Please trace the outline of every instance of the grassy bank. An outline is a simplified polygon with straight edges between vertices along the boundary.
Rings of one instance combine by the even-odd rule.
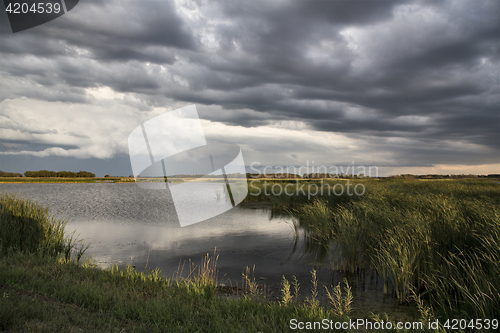
[[[302,322],[319,322],[327,318],[331,323],[348,321],[352,296],[347,284],[329,288],[331,306],[322,308],[316,298],[318,289],[314,270],[311,286],[303,286],[301,292],[310,294],[306,302],[298,301],[299,286],[296,282],[283,279],[281,298],[278,302],[267,301],[264,295],[260,295],[254,280],[247,275],[247,290],[238,297],[223,297],[218,292],[216,258],[207,256],[197,270],[186,279],[165,279],[158,270],[139,272],[131,267],[121,270],[116,267],[104,270],[80,257],[86,248],[77,246],[78,242],[64,234],[64,222],[47,215],[47,209],[35,203],[7,195],[0,199],[0,239],[0,330],[15,332],[72,332],[76,331],[127,332],[276,332],[289,331],[291,318]]]
[[[346,283],[329,289],[330,306],[320,306],[316,297],[321,286],[310,284],[301,286],[301,295],[309,295],[306,302],[297,300],[298,288],[292,277],[284,277],[279,302],[268,302],[257,290],[254,281],[247,279],[247,293],[239,297],[222,297],[217,286],[215,258],[208,258],[189,279],[164,279],[158,271],[138,272],[130,267],[125,270],[115,268],[103,270],[91,263],[78,260],[85,248],[64,234],[64,222],[49,216],[46,209],[37,204],[10,196],[0,198],[0,330],[19,331],[166,331],[181,332],[202,331],[288,332],[292,317],[304,322],[317,322],[327,318],[335,322],[349,320],[351,296]],[[299,192],[294,196],[265,194],[264,184],[254,183],[253,191],[262,190],[258,197],[249,195],[247,202],[268,201],[277,209],[293,213],[297,230],[303,229],[306,238],[326,244],[337,244],[328,251],[341,254],[331,268],[354,272],[364,269],[374,269],[393,286],[392,292],[401,302],[417,302],[423,322],[433,318],[445,319],[450,318],[498,318],[500,311],[500,223],[499,219],[500,185],[488,180],[435,180],[431,181],[407,180],[357,180],[355,184],[364,184],[366,191],[362,196],[345,194],[335,195],[319,192],[311,198]],[[313,182],[308,182],[306,190],[314,189]],[[289,186],[289,193],[302,183]]]
[[[175,281],[162,278],[157,271],[146,273],[136,271],[130,268],[124,271],[115,269],[103,270],[88,264],[78,265],[74,263],[45,256],[20,254],[16,253],[3,258],[0,262],[0,278],[3,296],[0,300],[0,328],[20,331],[27,329],[41,328],[49,331],[78,329],[97,331],[127,331],[192,332],[196,331],[211,332],[254,332],[258,331],[273,332],[285,331],[291,318],[296,318],[307,321],[316,321],[327,318],[337,321],[343,318],[332,310],[301,304],[286,304],[271,303],[248,296],[236,299],[220,297],[213,279],[209,275],[213,272],[204,270],[192,279]]]
[[[63,255],[66,259],[70,258],[72,252],[77,252],[77,258],[78,260],[86,248],[83,245],[74,239],[73,235],[65,235],[64,229],[66,224],[63,220],[57,219],[49,215],[48,208],[31,201],[19,198],[14,195],[5,194],[0,197],[0,254],[4,255],[8,252],[38,253],[53,256]]]
[[[274,208],[292,213],[295,218],[296,230],[304,230],[306,238],[327,244],[336,244],[330,251],[340,255],[332,268],[354,272],[363,269],[373,269],[393,285],[393,295],[402,302],[413,301],[416,296],[426,303],[432,313],[440,318],[498,318],[500,314],[500,185],[492,180],[468,180],[371,180],[357,181],[352,184],[362,184],[367,191],[361,196],[320,194],[310,197],[301,193],[291,196],[280,193],[277,185],[273,195],[271,188],[275,183],[267,182],[267,195],[263,195],[266,185],[255,182],[247,201],[258,200],[270,201]],[[306,190],[327,186],[318,182],[316,187],[306,183]],[[303,185],[291,183],[288,193]],[[335,182],[346,186],[346,182]]]

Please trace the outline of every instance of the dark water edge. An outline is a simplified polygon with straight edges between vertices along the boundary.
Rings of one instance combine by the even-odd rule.
[[[86,254],[94,259],[101,267],[132,265],[141,270],[159,267],[165,277],[178,276],[184,264],[183,276],[188,273],[190,262],[199,266],[205,255],[216,253],[218,257],[217,268],[219,272],[218,282],[228,286],[243,286],[242,275],[248,267],[253,270],[256,281],[270,299],[278,298],[283,275],[290,281],[296,276],[301,286],[300,294],[302,299],[310,297],[312,269],[317,270],[319,298],[324,304],[328,304],[323,286],[335,286],[346,277],[352,287],[354,298],[352,318],[368,318],[370,313],[388,313],[391,318],[401,320],[412,319],[416,312],[412,307],[399,305],[395,298],[382,292],[383,281],[374,271],[365,270],[352,275],[330,269],[336,253],[334,249],[324,250],[317,246],[315,251],[311,251],[311,246],[301,235],[296,236],[291,219],[284,216],[272,216],[270,209],[261,208],[245,209],[238,207],[201,223],[181,228],[178,223],[173,203],[168,191],[148,191],[131,184],[0,184],[0,193],[8,191],[50,206],[50,212],[68,221],[66,231],[74,232],[90,246]]]

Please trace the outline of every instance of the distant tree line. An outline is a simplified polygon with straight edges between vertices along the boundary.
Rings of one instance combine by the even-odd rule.
[[[95,177],[95,174],[90,172],[84,171],[75,172],[67,171],[60,171],[58,172],[45,170],[42,170],[38,171],[26,171],[24,174],[25,177],[55,177],[74,178],[91,177]]]
[[[5,172],[0,170],[0,177],[22,177],[22,174],[18,173],[9,172]]]

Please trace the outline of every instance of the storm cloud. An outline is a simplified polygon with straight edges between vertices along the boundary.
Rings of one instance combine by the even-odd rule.
[[[0,162],[18,155],[111,159],[126,153],[126,138],[129,131],[142,122],[166,111],[195,103],[207,127],[207,135],[240,144],[249,158],[264,164],[287,164],[314,159],[326,164],[352,162],[394,166],[483,165],[500,163],[500,99],[499,68],[500,2],[494,1],[317,1],[313,0],[235,1],[178,0],[174,1],[81,1],[71,12],[46,24],[15,34],[11,32],[5,12],[1,18],[0,53]]]

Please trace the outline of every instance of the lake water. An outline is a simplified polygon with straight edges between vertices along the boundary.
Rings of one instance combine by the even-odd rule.
[[[218,282],[230,286],[242,286],[242,275],[248,267],[255,268],[255,276],[260,285],[265,288],[271,297],[278,295],[283,274],[290,281],[295,274],[300,282],[302,296],[310,295],[311,269],[317,269],[321,296],[324,292],[324,285],[336,285],[345,275],[331,270],[331,258],[335,255],[316,244],[306,243],[302,237],[296,238],[290,217],[273,216],[270,210],[241,208],[237,207],[211,219],[186,227],[180,227],[170,193],[166,190],[147,190],[132,184],[87,183],[83,184],[0,184],[0,192],[16,193],[23,197],[32,199],[49,206],[49,211],[68,222],[66,229],[69,233],[73,231],[90,246],[86,253],[102,266],[133,264],[138,269],[159,267],[165,276],[175,276],[179,271],[179,267],[185,263],[185,272],[190,261],[199,265],[206,253],[213,254],[215,249],[218,256],[217,266],[219,273]],[[411,311],[407,306],[400,306],[392,297],[382,294],[382,280],[368,271],[354,276],[348,276],[354,295],[355,318],[365,317],[371,311],[375,313],[387,312],[393,317],[401,319],[408,318]],[[222,184],[214,184],[214,195]]]

